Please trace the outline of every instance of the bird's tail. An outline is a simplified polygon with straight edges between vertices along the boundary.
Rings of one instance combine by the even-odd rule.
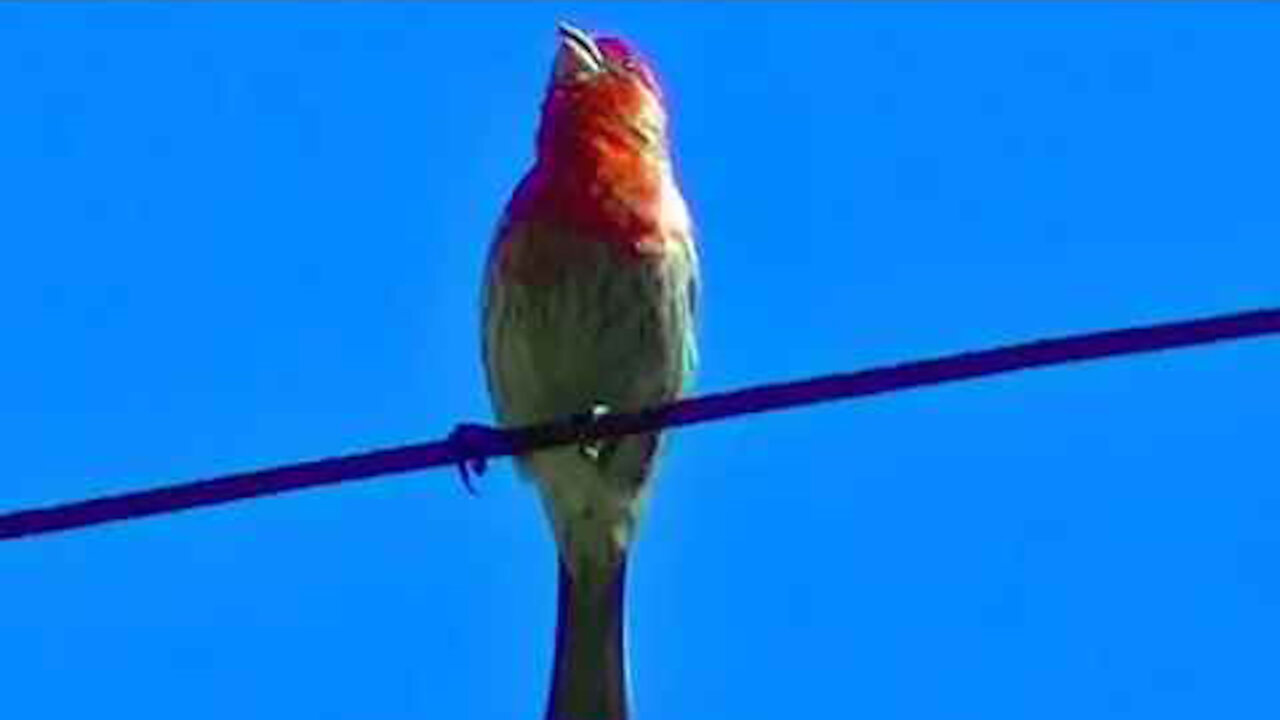
[[[574,578],[561,558],[559,562],[558,617],[552,687],[545,720],[626,720],[629,714],[626,666],[624,600],[626,562],[625,555],[620,561],[601,571],[604,576]]]

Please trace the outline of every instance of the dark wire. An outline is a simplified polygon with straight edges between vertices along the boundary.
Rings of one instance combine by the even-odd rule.
[[[471,472],[482,473],[488,458],[507,456],[554,445],[705,422],[735,416],[891,392],[1020,370],[1280,333],[1280,309],[1267,309],[1202,319],[1068,336],[799,381],[780,383],[694,398],[632,414],[607,415],[593,420],[573,418],[553,423],[504,431],[477,425],[461,425],[445,440],[332,458],[0,515],[0,539],[11,539],[193,508],[311,487],[447,465],[459,467],[469,488]]]

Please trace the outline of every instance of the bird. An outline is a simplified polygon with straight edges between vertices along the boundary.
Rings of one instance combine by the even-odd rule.
[[[484,272],[481,331],[487,384],[495,416],[504,428],[576,418],[587,423],[605,414],[634,412],[674,401],[688,391],[697,362],[695,323],[699,273],[692,221],[673,169],[664,96],[650,63],[622,38],[595,35],[562,21],[548,86],[542,103],[533,165],[511,194],[491,244]],[[556,544],[559,572],[555,653],[546,720],[625,720],[629,713],[624,604],[628,556],[649,498],[663,441],[662,432],[649,432],[535,450],[517,457],[518,469],[536,486]]]

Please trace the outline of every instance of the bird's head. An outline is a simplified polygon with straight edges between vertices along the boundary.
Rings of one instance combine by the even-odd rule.
[[[544,105],[538,144],[542,152],[562,152],[567,149],[604,144],[620,149],[666,158],[666,118],[661,91],[650,67],[624,40],[611,37],[596,37],[563,21],[558,28],[560,41]]]

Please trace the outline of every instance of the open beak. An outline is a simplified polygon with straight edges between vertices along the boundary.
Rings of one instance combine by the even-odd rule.
[[[571,54],[579,68],[591,74],[597,73],[603,70],[605,66],[605,59],[602,52],[588,33],[566,22],[561,21],[558,26],[563,51]]]

